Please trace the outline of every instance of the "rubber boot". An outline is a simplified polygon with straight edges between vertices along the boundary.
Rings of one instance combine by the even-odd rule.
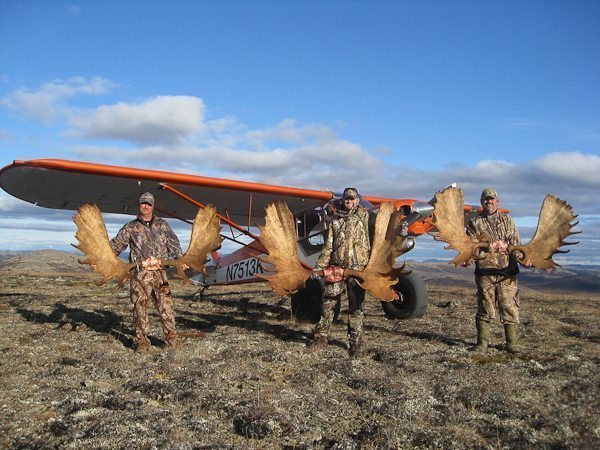
[[[313,340],[311,346],[310,344],[309,351],[312,353],[317,353],[327,348],[328,344],[328,340],[327,336],[321,335],[316,335]]]
[[[477,343],[475,346],[471,347],[470,351],[478,352],[482,352],[488,349],[489,342],[490,326],[489,322],[483,321],[485,320],[476,319],[477,335]]]
[[[517,324],[505,324],[504,326],[506,341],[506,346],[505,348],[507,352],[512,353],[518,353],[518,347],[517,349],[518,339],[518,328]]]

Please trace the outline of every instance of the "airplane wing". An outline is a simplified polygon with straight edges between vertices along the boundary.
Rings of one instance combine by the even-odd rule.
[[[105,213],[137,214],[139,194],[148,191],[155,195],[157,212],[179,218],[193,220],[198,208],[187,197],[204,205],[211,203],[217,207],[219,213],[237,223],[254,225],[264,223],[265,207],[275,200],[284,200],[295,215],[323,205],[333,197],[333,192],[304,189],[167,172],[55,159],[38,159],[25,161],[17,160],[0,170],[0,187],[13,196],[41,207],[56,209],[75,210],[85,203],[95,204]]]

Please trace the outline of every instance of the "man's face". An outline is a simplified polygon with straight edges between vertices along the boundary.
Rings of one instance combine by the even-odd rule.
[[[487,214],[494,214],[498,209],[498,200],[497,198],[489,197],[485,197],[481,202],[482,205],[484,210]]]
[[[350,211],[355,208],[358,204],[359,203],[359,199],[357,198],[348,197],[344,197],[344,205],[346,209]]]
[[[150,216],[151,217],[152,215],[154,210],[154,206],[149,204],[150,203],[140,203],[139,206],[139,210],[140,216],[146,217]]]

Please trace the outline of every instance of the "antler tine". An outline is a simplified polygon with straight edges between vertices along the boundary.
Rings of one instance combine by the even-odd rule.
[[[180,259],[174,260],[165,260],[160,262],[164,266],[176,266],[177,277],[182,279],[186,283],[190,282],[183,268],[184,264],[199,272],[206,274],[206,263],[208,253],[219,248],[223,239],[220,234],[221,227],[219,218],[214,205],[209,204],[204,208],[200,208],[197,213],[194,222],[192,226],[190,244],[186,252]]]
[[[412,274],[412,269],[406,269],[406,262],[403,262],[401,266],[398,268],[397,268],[400,272],[401,275],[409,275],[411,272]]]
[[[261,258],[261,263],[267,263],[273,267],[275,274],[271,276],[256,274],[259,278],[265,279],[278,295],[282,296],[295,292],[304,287],[306,281],[310,276],[312,272],[302,267],[299,261],[296,238],[296,233],[293,215],[284,201],[276,201],[265,208],[265,226],[259,226],[261,242],[268,251],[268,256]]]
[[[391,301],[396,298],[391,287],[398,282],[398,277],[407,272],[403,272],[405,265],[394,268],[396,258],[411,249],[403,246],[405,238],[399,234],[402,224],[401,213],[390,203],[381,203],[375,222],[375,231],[369,261],[366,268],[361,272],[345,271],[345,274],[355,276],[360,279],[359,284],[373,296],[383,301]]]
[[[451,262],[454,266],[466,265],[470,265],[475,259],[479,259],[476,253],[478,249],[489,247],[489,243],[484,241],[478,242],[468,237],[465,231],[464,216],[464,195],[462,190],[458,188],[450,187],[436,193],[434,199],[434,207],[432,224],[437,228],[437,232],[428,232],[435,240],[446,242],[445,249],[453,249],[459,252]]]
[[[269,262],[265,260],[265,258],[258,255],[253,254],[252,256],[259,260],[259,266],[266,272],[274,272],[275,268],[272,263],[269,263]],[[260,274],[256,274],[256,276],[260,276]]]
[[[117,281],[119,287],[122,287],[127,280],[131,277],[131,270],[135,265],[132,263],[126,263],[116,257],[110,245],[104,221],[100,212],[96,205],[84,204],[78,209],[78,213],[72,218],[77,227],[77,231],[75,236],[79,243],[73,246],[86,255],[86,259],[78,259],[79,263],[95,266],[94,270],[102,274],[103,279],[94,282],[98,285],[102,285],[114,277]]]
[[[527,245],[519,246],[509,247],[509,252],[521,252],[520,262],[530,261],[533,267],[547,270],[559,266],[552,258],[554,254],[567,252],[570,250],[560,250],[560,247],[567,245],[574,245],[579,242],[566,242],[564,239],[571,235],[580,233],[580,231],[572,231],[572,229],[577,223],[572,223],[577,216],[573,214],[572,206],[565,201],[558,198],[549,193],[544,200],[540,212],[536,231],[532,239]]]

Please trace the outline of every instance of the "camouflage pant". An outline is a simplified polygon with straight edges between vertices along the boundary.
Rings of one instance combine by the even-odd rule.
[[[363,330],[363,320],[364,314],[363,309],[363,305],[365,294],[365,290],[358,285],[355,280],[351,278],[345,282],[340,282],[339,284],[345,285],[349,303],[347,329],[349,341],[356,343],[361,339]],[[315,337],[328,335],[334,318],[334,309],[336,305],[341,299],[341,292],[334,296],[328,296],[326,290],[322,300],[321,309],[321,318],[314,330]]]
[[[138,344],[151,344],[148,338],[149,330],[148,304],[151,297],[162,323],[166,344],[173,344],[177,339],[177,335],[175,327],[175,319],[173,309],[173,301],[166,274],[164,270],[158,270],[154,271],[143,271],[130,281],[130,296],[133,306],[133,324],[135,331]]]
[[[518,286],[516,276],[511,277],[507,277],[499,275],[486,275],[484,276],[476,276],[478,309],[476,317],[487,322],[494,322],[496,315],[496,307],[499,311],[502,324],[519,324],[519,307]]]

